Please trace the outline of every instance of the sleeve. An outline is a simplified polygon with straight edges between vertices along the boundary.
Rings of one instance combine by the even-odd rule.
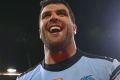
[[[25,72],[21,74],[21,75],[16,78],[16,80],[32,80],[32,78],[34,74],[34,72]]]
[[[21,75],[17,77],[16,80],[25,80],[25,76],[21,76]],[[27,80],[27,79],[26,78],[26,80]]]
[[[113,67],[114,69],[111,76],[110,80],[120,80],[120,62],[116,59],[114,59],[113,62]]]
[[[39,75],[40,69],[41,68],[38,64],[37,66],[31,68],[24,72],[19,76],[15,79],[18,80],[37,80],[32,78],[34,77],[35,78],[36,78],[35,75]]]
[[[21,80],[23,79],[19,79],[17,76],[16,80]]]

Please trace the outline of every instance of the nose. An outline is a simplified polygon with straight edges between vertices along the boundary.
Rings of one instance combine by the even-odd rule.
[[[52,18],[51,17],[50,22],[55,23],[59,20],[56,18]]]
[[[58,21],[58,17],[55,13],[53,14],[52,15],[49,21],[55,23]]]

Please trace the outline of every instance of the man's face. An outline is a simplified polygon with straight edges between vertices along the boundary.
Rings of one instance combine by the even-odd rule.
[[[65,45],[69,42],[70,42],[73,36],[74,31],[76,31],[75,26],[72,21],[68,10],[66,6],[62,4],[50,4],[46,6],[45,6],[42,11],[40,15],[40,27],[39,25],[40,31],[40,37],[44,43],[47,47],[50,46],[54,46],[56,47],[60,45]]]

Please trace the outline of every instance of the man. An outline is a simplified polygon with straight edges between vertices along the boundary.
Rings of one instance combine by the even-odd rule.
[[[45,57],[43,61],[35,67],[32,69],[24,73],[16,79],[19,80],[120,80],[120,63],[115,59],[113,59],[105,57],[100,57],[88,54],[79,50],[76,46],[74,38],[75,33],[76,35],[77,28],[75,22],[74,16],[72,11],[66,2],[62,0],[46,0],[41,3],[42,7],[41,9],[39,21],[40,37],[44,44],[44,51]]]

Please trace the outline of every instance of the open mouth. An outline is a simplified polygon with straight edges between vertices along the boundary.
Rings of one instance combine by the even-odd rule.
[[[62,30],[62,28],[58,26],[52,26],[51,28],[50,26],[49,32],[52,33],[61,32]]]

